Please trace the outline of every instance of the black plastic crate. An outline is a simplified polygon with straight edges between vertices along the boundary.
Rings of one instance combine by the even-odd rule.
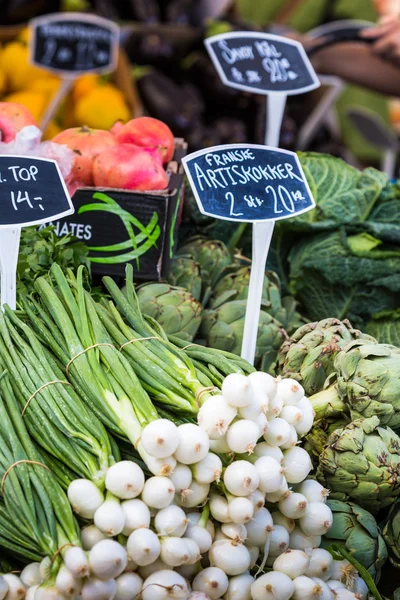
[[[181,139],[176,139],[176,146],[173,160],[168,164],[169,184],[166,190],[150,192],[129,191],[120,189],[84,187],[77,190],[72,198],[76,213],[54,223],[57,235],[70,233],[85,242],[89,248],[92,273],[98,275],[124,276],[127,262],[133,265],[135,280],[158,280],[166,277],[176,240],[183,197],[183,184],[184,174],[181,162],[187,151],[187,144]]]

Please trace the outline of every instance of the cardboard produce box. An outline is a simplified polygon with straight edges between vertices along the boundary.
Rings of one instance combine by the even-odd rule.
[[[181,139],[176,139],[176,149],[173,159],[168,165],[169,184],[166,190],[148,192],[130,191],[121,189],[86,187],[78,189],[72,198],[76,213],[53,223],[59,236],[70,233],[83,241],[89,247],[92,272],[95,275],[110,275],[116,277],[124,277],[126,263],[132,263],[135,280],[159,280],[167,276],[170,260],[174,250],[183,198],[183,184],[184,174],[181,160],[187,151],[187,144]]]

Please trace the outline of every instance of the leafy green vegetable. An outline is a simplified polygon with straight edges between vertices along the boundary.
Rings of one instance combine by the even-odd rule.
[[[55,228],[50,226],[40,230],[34,227],[23,228],[21,234],[21,238],[17,271],[17,288],[19,292],[27,294],[33,290],[34,281],[39,277],[47,274],[52,264],[56,262],[65,270],[69,268],[77,269],[81,265],[85,265],[89,270],[90,266],[88,258],[88,249],[85,244],[71,235],[59,237],[55,234]]]
[[[269,258],[273,263],[286,287],[302,304],[301,311],[311,320],[319,320],[330,317],[349,318],[355,327],[364,328],[368,322],[368,331],[381,342],[398,343],[400,339],[400,309],[400,183],[389,183],[386,175],[372,168],[367,168],[362,172],[332,156],[314,153],[300,153],[299,157],[317,205],[316,209],[277,224],[273,243],[274,248]]]

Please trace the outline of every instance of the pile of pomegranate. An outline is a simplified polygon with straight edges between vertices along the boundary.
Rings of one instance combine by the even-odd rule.
[[[71,128],[64,131],[54,137],[52,141],[70,148],[76,155],[69,184],[70,192],[84,186],[91,186],[145,191],[165,189],[168,185],[168,177],[164,167],[172,159],[174,151],[174,137],[169,127],[159,120],[149,117],[139,117],[129,121],[125,124],[118,122],[112,127],[110,131],[91,129],[87,127]]]
[[[143,191],[162,190],[168,187],[168,176],[165,168],[174,155],[175,141],[172,132],[165,123],[150,117],[139,117],[124,123],[118,122],[109,130],[91,129],[85,126],[67,129],[55,136],[51,142],[68,147],[75,154],[72,170],[66,181],[71,196],[79,188],[89,186]],[[2,102],[0,106],[0,141],[8,143],[15,139],[16,134],[25,127],[37,124],[27,108],[19,104]]]

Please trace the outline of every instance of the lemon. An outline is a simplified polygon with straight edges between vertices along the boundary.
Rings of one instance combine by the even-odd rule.
[[[102,86],[98,86],[88,93],[76,103],[74,113],[74,118],[76,126],[86,125],[91,128],[100,129],[110,129],[117,120],[128,121],[132,116],[131,112],[125,101],[123,94],[114,85],[109,84]]]
[[[34,79],[29,86],[29,90],[41,93],[47,97],[49,101],[54,96],[58,89],[60,85],[60,80],[58,77],[50,76],[49,77],[43,78]]]
[[[9,91],[19,91],[30,86],[33,79],[46,77],[47,73],[44,70],[29,64],[29,55],[27,45],[17,41],[7,44],[2,53],[2,69],[5,75]]]
[[[21,91],[10,94],[3,99],[4,102],[13,102],[24,105],[31,113],[35,120],[39,122],[44,113],[45,110],[48,103],[47,98],[43,93],[31,91]]]

